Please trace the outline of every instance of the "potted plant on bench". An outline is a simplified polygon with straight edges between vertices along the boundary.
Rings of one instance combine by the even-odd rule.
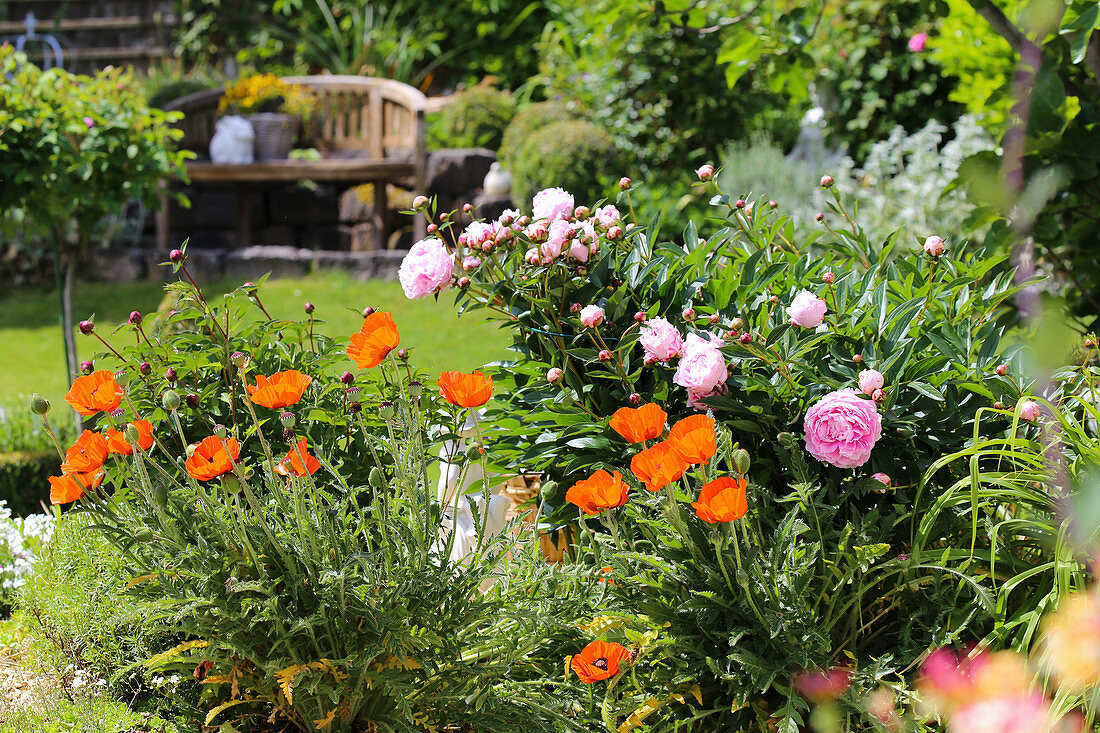
[[[260,74],[246,77],[227,87],[218,105],[219,114],[241,114],[252,123],[255,134],[255,159],[259,161],[284,159],[288,157],[300,125],[308,119],[316,104],[315,94],[307,87],[283,81],[273,74]]]

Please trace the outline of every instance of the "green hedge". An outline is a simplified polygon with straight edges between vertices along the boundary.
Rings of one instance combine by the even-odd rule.
[[[15,515],[22,516],[42,512],[41,502],[49,503],[49,489],[48,476],[57,475],[59,462],[56,452],[48,451],[23,451],[21,452],[0,453],[0,500],[5,500]]]

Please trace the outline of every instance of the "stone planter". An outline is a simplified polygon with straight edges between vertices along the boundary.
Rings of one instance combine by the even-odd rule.
[[[292,147],[301,121],[297,116],[281,113],[257,113],[244,116],[252,123],[255,134],[254,142],[255,160],[260,161],[282,160],[287,158]]]

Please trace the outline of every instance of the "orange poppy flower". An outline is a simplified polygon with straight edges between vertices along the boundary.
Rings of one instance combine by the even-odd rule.
[[[296,370],[279,371],[269,377],[262,375],[257,375],[257,385],[253,386],[246,383],[246,389],[252,402],[271,409],[282,409],[293,405],[300,401],[305,391],[312,382],[313,378]]]
[[[71,447],[66,451],[65,458],[61,465],[61,470],[66,473],[83,473],[94,472],[102,467],[108,455],[108,442],[104,436],[91,430],[84,430]]]
[[[694,415],[678,421],[671,429],[668,441],[675,449],[678,454],[689,464],[706,464],[716,451],[715,420],[705,415]]]
[[[113,373],[107,370],[98,370],[89,375],[77,378],[69,391],[65,396],[65,400],[79,413],[84,416],[90,416],[102,411],[110,412],[120,406],[122,393],[121,388],[115,380]]]
[[[566,500],[581,508],[588,515],[597,515],[604,509],[617,507],[623,505],[628,499],[628,486],[622,480],[622,474],[616,470],[613,475],[603,469],[599,469],[589,478],[576,483],[566,492]]]
[[[51,485],[50,500],[52,505],[60,505],[77,501],[85,495],[86,489],[97,487],[103,480],[105,473],[101,468],[95,471],[84,473],[72,473],[57,477],[52,476],[48,479]]]
[[[668,484],[677,481],[690,467],[668,441],[663,441],[637,454],[632,458],[630,467],[633,474],[646,484],[647,490],[654,492],[658,491]]]
[[[352,335],[346,353],[361,368],[371,368],[380,364],[390,351],[397,347],[400,340],[397,328],[390,313],[378,311],[364,319],[360,332]]]
[[[478,370],[471,373],[464,373],[456,371],[446,371],[442,373],[437,383],[440,388],[441,395],[450,403],[461,407],[472,408],[485,404],[492,396],[493,390],[493,379],[484,375]]]
[[[583,683],[590,684],[614,677],[620,673],[620,665],[625,661],[629,661],[632,655],[627,648],[616,642],[594,641],[589,644],[578,654],[573,656],[570,662],[570,667]]]
[[[107,428],[106,435],[109,452],[128,456],[133,454],[133,447],[127,441],[125,437],[125,431],[120,431],[113,428]],[[142,450],[147,451],[153,446],[152,423],[146,420],[136,420],[131,423],[137,428],[139,435],[138,443]]]
[[[189,475],[196,480],[205,481],[215,478],[231,471],[233,467],[233,462],[240,456],[240,445],[236,437],[230,437],[223,442],[219,437],[213,435],[206,438],[198,444],[191,456],[186,459],[185,466]]]
[[[690,505],[695,509],[699,518],[706,522],[713,524],[738,520],[747,513],[747,479],[728,477],[717,478],[703,486],[698,500]]]
[[[297,449],[291,449],[283,459],[275,465],[275,471],[281,475],[287,476],[292,473],[296,476],[305,477],[307,470],[309,475],[313,475],[321,466],[320,462],[307,452],[306,438],[302,437],[297,444]],[[304,467],[298,454],[299,450],[306,461]]]
[[[637,443],[658,438],[663,432],[667,416],[664,410],[655,403],[648,403],[636,409],[627,407],[621,408],[614,413],[609,423],[611,428],[630,443]]]

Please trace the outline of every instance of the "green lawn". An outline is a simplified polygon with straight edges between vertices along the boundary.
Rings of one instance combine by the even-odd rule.
[[[412,350],[412,364],[435,374],[447,369],[469,371],[493,360],[507,358],[507,334],[471,315],[459,319],[450,294],[418,301],[407,301],[396,282],[357,281],[340,272],[302,278],[269,281],[260,293],[262,301],[274,318],[304,318],[303,305],[308,301],[315,303],[319,331],[331,336],[348,336],[360,328],[362,307],[369,306],[392,312],[401,334],[401,345]],[[18,403],[33,392],[40,392],[59,405],[67,388],[55,290],[26,288],[0,295],[0,341],[4,354],[0,371],[0,405]],[[77,284],[74,294],[74,317],[78,320],[95,315],[96,328],[106,339],[135,309],[145,313],[155,311],[164,293],[158,283]],[[104,350],[96,339],[76,334],[80,359],[87,359]],[[203,285],[207,298],[241,284],[235,281]]]

